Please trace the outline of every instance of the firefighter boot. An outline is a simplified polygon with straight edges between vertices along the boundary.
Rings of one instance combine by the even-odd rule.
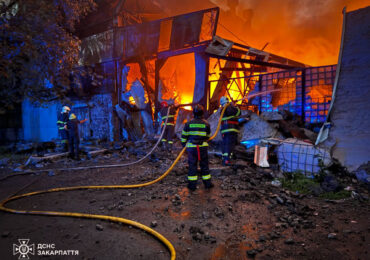
[[[210,180],[207,180],[203,181],[205,188],[206,189],[211,189],[215,186],[214,185]]]
[[[195,191],[196,189],[196,181],[188,181],[188,183],[187,188],[191,191]]]

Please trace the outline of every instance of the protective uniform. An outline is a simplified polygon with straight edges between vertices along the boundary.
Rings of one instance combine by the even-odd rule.
[[[223,140],[222,147],[222,165],[230,165],[231,163],[230,159],[231,159],[234,148],[237,143],[239,130],[239,125],[238,118],[241,112],[239,108],[234,106],[232,103],[226,109],[222,118],[221,127],[221,132]],[[229,101],[228,101],[227,97],[222,97],[220,101],[222,106],[226,105]]]
[[[67,105],[62,108],[62,112],[57,116],[57,121],[58,131],[61,138],[61,142],[65,151],[68,151],[68,131],[64,128],[69,120],[69,113],[70,109]]]
[[[78,120],[77,121],[76,115],[72,113],[69,118],[69,120],[67,123],[67,127],[69,134],[69,140],[70,156],[71,158],[75,158],[76,155],[76,159],[79,160],[79,146],[80,140],[79,136],[78,125],[83,122]]]
[[[197,105],[193,110],[194,115],[194,119],[186,123],[182,132],[181,141],[183,146],[187,145],[186,146],[188,157],[189,170],[188,175],[188,188],[195,191],[198,178],[197,169],[197,165],[199,161],[201,171],[202,179],[206,189],[214,187],[211,181],[211,177],[208,164],[208,144],[207,142],[210,136],[210,125],[206,120],[202,119],[203,115],[203,106]]]
[[[176,108],[172,107],[171,105],[170,110],[168,117],[167,124],[165,131],[161,140],[163,149],[164,147],[165,149],[167,145],[167,149],[170,151],[172,150],[174,133],[175,123]],[[168,106],[167,102],[164,101],[161,103],[162,107],[160,111],[160,115],[162,120],[161,124],[162,130],[164,126],[167,118],[167,114]]]

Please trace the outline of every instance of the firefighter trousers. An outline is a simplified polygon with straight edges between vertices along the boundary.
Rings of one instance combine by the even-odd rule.
[[[208,160],[208,147],[204,146],[204,147],[195,146],[197,147],[187,147],[188,161],[189,166],[188,179],[188,188],[191,190],[195,190],[198,178],[198,161],[200,166],[201,172],[202,180],[205,186],[205,188],[211,188],[212,186],[211,177],[209,169]]]
[[[61,139],[61,143],[63,148],[62,149],[66,152],[68,152],[68,146],[69,134],[67,130],[63,129],[59,129],[59,134]]]
[[[69,138],[69,144],[70,154],[71,158],[74,158],[79,159],[79,144],[80,142],[79,137],[78,137],[74,135],[70,135]]]
[[[171,150],[173,145],[174,129],[174,125],[167,125],[161,141],[162,143],[162,147],[167,149],[170,150]]]
[[[229,132],[222,134],[223,141],[222,144],[222,158],[224,164],[226,161],[230,161],[232,154],[236,144],[237,144],[238,134],[237,132]]]

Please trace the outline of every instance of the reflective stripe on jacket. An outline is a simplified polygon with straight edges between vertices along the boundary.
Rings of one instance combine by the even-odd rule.
[[[209,146],[207,142],[210,136],[210,126],[208,122],[206,120],[202,119],[194,119],[189,122],[186,123],[182,132],[181,141],[183,145],[187,142],[186,147],[195,147],[197,146],[202,147]]]
[[[167,113],[168,107],[164,107],[160,109],[160,114],[162,121],[161,125],[165,125],[163,124],[165,123],[167,118],[168,117],[167,124],[168,125],[175,125],[174,118],[175,120],[176,109],[173,107],[170,108],[170,111],[168,116],[167,115]]]
[[[223,116],[221,126],[221,132],[222,134],[230,132],[234,132],[238,133],[239,132],[239,128],[238,117],[240,116],[241,112],[239,108],[232,105],[229,105],[226,109]]]
[[[64,126],[66,125],[69,120],[69,114],[67,113],[60,113],[59,115],[58,113],[57,121],[57,125],[59,130],[64,130]]]

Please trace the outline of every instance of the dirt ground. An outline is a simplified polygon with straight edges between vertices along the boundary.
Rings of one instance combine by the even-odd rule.
[[[264,170],[256,169],[250,162],[236,169],[220,167],[220,158],[210,157],[210,166],[215,187],[208,192],[199,181],[197,191],[189,192],[186,187],[187,162],[184,157],[169,175],[160,182],[145,188],[105,190],[84,190],[50,193],[26,198],[9,203],[8,207],[20,209],[78,212],[115,216],[137,221],[154,229],[167,238],[174,245],[178,259],[246,259],[250,258],[263,259],[369,259],[370,242],[370,209],[368,201],[361,201],[351,198],[339,201],[332,201],[298,194],[272,185]],[[169,259],[170,255],[166,247],[148,233],[130,226],[95,220],[61,217],[18,215],[0,212],[0,259],[17,259],[19,255],[13,256],[13,244],[19,244],[17,239],[30,239],[29,244],[55,244],[55,248],[62,250],[79,250],[79,256],[49,256],[50,259]],[[171,164],[177,153],[168,154],[156,151],[151,160],[140,164],[123,168],[97,169],[74,171],[59,171],[60,168],[130,162],[142,157],[128,153],[124,154],[116,152],[77,162],[66,158],[58,161],[44,164],[43,168],[54,170],[39,174],[28,174],[2,179],[7,176],[16,174],[8,167],[0,168],[0,200],[11,195],[52,188],[82,185],[118,185],[142,183],[158,178]],[[44,257],[29,254],[30,259],[39,259]],[[37,170],[33,165],[29,168]]]

